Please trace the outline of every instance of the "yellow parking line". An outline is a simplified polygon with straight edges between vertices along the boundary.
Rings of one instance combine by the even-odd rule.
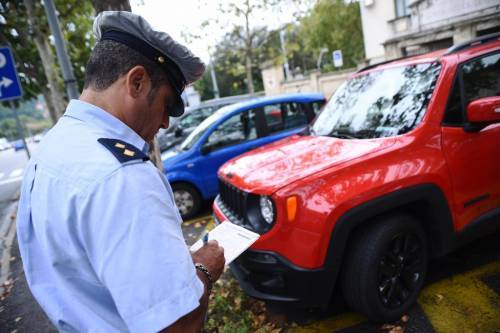
[[[360,315],[353,313],[348,313],[339,315],[326,319],[318,321],[308,325],[297,327],[290,327],[286,332],[295,333],[312,333],[329,332],[333,332],[353,326],[366,321],[366,318]]]
[[[206,226],[204,227],[209,231],[210,231],[215,227],[215,223],[213,219],[211,217],[210,219]]]
[[[183,222],[184,225],[187,226],[197,223],[197,222],[209,220],[213,220],[211,215],[207,215],[194,219],[188,220]]]
[[[494,262],[469,272],[460,275],[456,275],[428,286],[421,292],[418,301],[430,322],[438,333],[481,332],[494,332],[500,329],[500,297],[485,284],[481,281],[481,277],[489,275],[500,274],[500,262]]]

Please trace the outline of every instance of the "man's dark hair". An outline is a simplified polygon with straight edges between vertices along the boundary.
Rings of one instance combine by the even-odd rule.
[[[109,40],[105,40],[97,43],[92,52],[86,66],[85,75],[84,89],[89,88],[99,91],[105,90],[115,82],[120,77],[125,74],[134,67],[139,65],[144,67],[150,77],[152,84],[152,88],[150,94],[155,95],[156,88],[162,83],[168,82],[165,72],[156,64],[138,52],[124,44]]]

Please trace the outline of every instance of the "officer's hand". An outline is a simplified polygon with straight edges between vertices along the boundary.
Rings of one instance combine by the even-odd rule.
[[[203,264],[210,272],[214,280],[214,281],[218,280],[223,271],[225,263],[224,253],[224,249],[218,245],[218,242],[214,240],[209,240],[206,245],[205,245],[195,252],[192,253],[192,257],[194,262]]]

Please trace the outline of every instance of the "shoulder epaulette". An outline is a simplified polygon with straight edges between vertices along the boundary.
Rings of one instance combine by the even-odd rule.
[[[97,141],[107,148],[119,161],[121,163],[123,163],[135,160],[141,159],[145,161],[149,160],[149,157],[139,149],[134,146],[123,141],[117,139],[99,138]]]

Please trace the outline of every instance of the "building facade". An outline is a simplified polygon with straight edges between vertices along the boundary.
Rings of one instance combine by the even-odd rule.
[[[469,40],[476,37],[500,31],[500,0],[362,0],[360,5],[365,49],[367,62],[370,64],[401,57],[414,55],[449,47],[455,44]]]

